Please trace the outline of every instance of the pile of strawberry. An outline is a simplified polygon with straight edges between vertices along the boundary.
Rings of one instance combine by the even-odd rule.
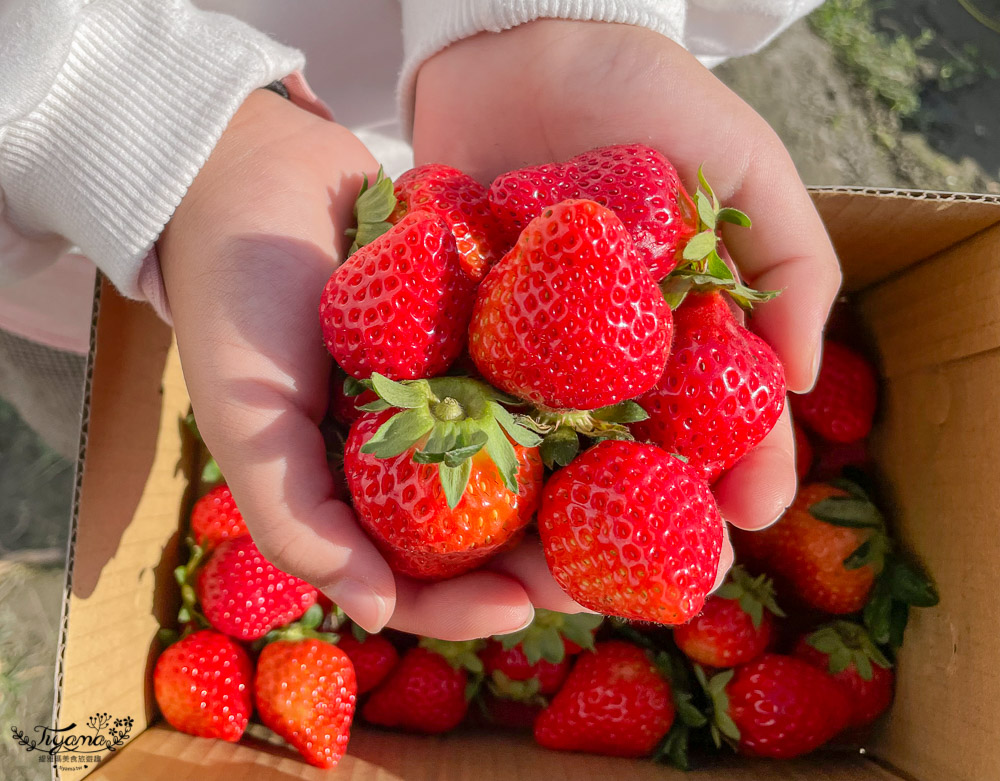
[[[156,698],[168,723],[192,734],[238,740],[253,715],[317,766],[332,767],[344,753],[355,708],[371,724],[429,733],[446,732],[469,720],[532,729],[541,746],[630,757],[658,755],[685,767],[689,743],[728,742],[748,755],[797,756],[874,719],[891,701],[893,659],[910,607],[937,600],[929,583],[894,550],[881,515],[856,483],[810,483],[781,521],[763,533],[736,535],[741,565],[711,598],[725,532],[711,486],[769,433],[785,407],[783,367],[769,345],[742,325],[740,311],[775,295],[743,286],[720,253],[721,224],[750,225],[744,213],[721,206],[703,176],[692,198],[665,157],[641,144],[593,150],[567,162],[506,173],[486,188],[457,170],[435,164],[411,170],[394,184],[380,174],[357,198],[353,253],[328,281],[319,309],[325,343],[338,364],[326,432],[331,464],[366,531],[397,573],[433,581],[468,572],[537,531],[553,578],[575,601],[601,615],[537,612],[532,626],[514,635],[454,644],[390,632],[368,636],[308,584],[274,567],[259,554],[220,475],[192,510],[189,564],[178,568],[183,635],[162,653],[155,671]],[[864,359],[846,347],[829,344],[817,389],[792,403],[797,416],[813,430],[818,475],[858,463],[875,408],[876,377]],[[811,441],[797,431],[801,467],[809,450]],[[776,606],[775,585],[789,617]]]

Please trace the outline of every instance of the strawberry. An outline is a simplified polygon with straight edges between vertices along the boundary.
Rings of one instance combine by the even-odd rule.
[[[661,279],[674,268],[684,243],[695,231],[691,217],[694,207],[671,163],[659,152],[638,143],[594,149],[562,163],[535,166],[501,174],[488,189],[490,204],[511,244],[529,223],[547,208],[561,201],[580,198],[590,199],[613,211],[621,221],[631,237],[640,260],[646,265],[655,280]]]
[[[377,687],[391,672],[399,661],[399,655],[393,644],[380,634],[367,634],[360,637],[345,633],[336,645],[347,654],[353,664],[357,681],[357,694],[363,694]]]
[[[844,728],[848,718],[849,704],[841,688],[826,674],[797,658],[767,653],[748,663],[715,676],[706,685],[714,710],[713,737],[720,743],[720,733],[732,742],[740,753],[750,756],[777,758],[797,757],[810,752],[826,743]]]
[[[453,235],[441,219],[426,211],[409,214],[382,236],[355,252],[332,274],[322,294],[319,312],[326,346],[341,367],[353,377],[366,378],[376,371],[395,379],[428,377],[443,373],[461,353],[475,296],[475,283],[463,272]]]
[[[498,223],[488,204],[486,187],[459,170],[440,164],[428,164],[411,169],[397,179],[394,188],[397,204],[387,221],[395,224],[407,214],[418,210],[431,211],[446,223],[455,237],[463,269],[470,278],[479,282],[502,255],[509,244],[505,245]]]
[[[581,655],[562,688],[534,723],[535,740],[545,748],[627,757],[639,757],[651,754],[670,729],[674,719],[674,708],[669,685],[640,647],[623,641],[608,641],[597,644],[595,650]]]
[[[812,446],[807,436],[803,430],[798,424],[793,424],[794,433],[796,464],[796,470],[797,476],[800,482],[805,480],[811,471],[814,459],[814,454]]]
[[[725,584],[712,596],[707,599],[701,613],[689,622],[674,628],[674,639],[679,649],[694,662],[711,667],[730,667],[750,661],[765,652],[772,640],[774,633],[774,615],[784,615],[775,602],[773,587],[765,575],[753,579],[742,567],[738,566],[730,570]]]
[[[265,645],[258,658],[255,685],[255,702],[261,722],[294,747],[310,764],[323,768],[335,767],[346,751],[357,698],[355,672],[350,659],[340,648],[314,634],[310,629],[294,625],[282,631],[283,637]]]
[[[355,395],[348,395],[347,391],[355,389],[350,381],[354,380],[337,367],[332,380],[332,389],[330,409],[330,413],[336,421],[346,427],[350,427],[365,412],[359,408],[374,401],[378,398],[374,392],[366,389]]]
[[[524,649],[520,644],[507,649],[498,640],[489,640],[480,655],[485,673],[492,676],[499,677],[498,686],[503,686],[503,682],[513,682],[517,683],[532,682],[536,684],[533,688],[535,693],[542,696],[552,695],[559,689],[569,672],[570,656],[564,656],[560,662],[554,663],[542,658],[533,663],[529,662]]]
[[[791,403],[795,418],[827,441],[844,443],[852,442],[866,437],[870,432],[877,402],[878,383],[874,367],[861,355],[837,342],[825,340],[821,368],[814,388],[808,393],[793,397]]]
[[[636,436],[686,458],[689,465],[711,483],[761,441],[775,425],[785,405],[785,383],[783,369],[775,353],[766,342],[738,324],[721,292],[689,293],[674,313],[674,345],[665,369],[654,388],[637,400],[650,417],[633,425]]]
[[[482,673],[482,664],[476,655],[482,641],[470,641],[455,643],[422,638],[419,646],[408,650],[387,679],[373,692],[362,710],[363,719],[373,724],[429,734],[443,733],[455,728],[464,718],[468,709],[468,696],[469,672]]]
[[[815,479],[825,481],[834,480],[854,472],[870,472],[872,465],[872,459],[867,446],[867,441],[863,439],[848,443],[837,443],[823,442],[819,444],[814,472]]]
[[[486,691],[479,697],[479,703],[484,725],[519,730],[532,729],[535,721],[545,706],[544,702],[518,700],[494,695],[491,691]],[[474,716],[476,711],[471,711]]]
[[[526,627],[516,632],[493,638],[505,649],[521,648],[526,664],[533,665],[543,660],[554,665],[560,664],[566,656],[572,656],[584,650],[593,650],[595,634],[603,622],[603,616],[587,613],[565,614],[536,607],[532,622]]]
[[[544,471],[537,447],[539,438],[516,422],[501,403],[511,401],[480,382],[463,378],[440,378],[407,384],[393,383],[376,374],[371,382],[382,398],[382,411],[368,413],[353,425],[346,445],[345,466],[348,483],[360,522],[397,572],[423,579],[444,579],[476,567],[498,552],[516,543],[537,507]]]
[[[190,521],[191,533],[198,545],[210,549],[224,541],[248,534],[247,527],[227,485],[221,484],[212,489],[198,500],[192,509]]]
[[[723,524],[709,487],[690,467],[655,446],[631,442],[605,440],[593,447],[551,477],[544,489],[538,523],[546,559],[556,581],[575,601],[590,609],[627,618],[666,624],[684,623],[699,612],[717,573],[723,534]]]
[[[271,630],[302,616],[317,600],[317,591],[306,582],[279,569],[265,559],[249,535],[221,543],[201,569],[197,577],[196,591],[205,617],[214,628],[237,639],[248,641],[262,637]]]
[[[239,740],[247,726],[252,710],[253,665],[245,650],[229,637],[210,630],[201,630],[187,636],[166,648],[157,660],[153,678],[156,701],[166,721],[177,730],[200,737],[212,737],[234,742]]]
[[[672,321],[670,310],[651,275],[641,262],[621,221],[610,211],[592,201],[566,201],[547,208],[526,227],[512,250],[489,272],[480,287],[469,332],[469,353],[485,379],[502,390],[550,409],[597,409],[632,398],[650,389],[662,373],[670,348]]]
[[[792,654],[815,667],[828,672],[842,688],[850,704],[849,728],[861,728],[869,725],[892,704],[894,677],[889,661],[873,641],[863,626],[845,621],[836,621],[801,637]]]

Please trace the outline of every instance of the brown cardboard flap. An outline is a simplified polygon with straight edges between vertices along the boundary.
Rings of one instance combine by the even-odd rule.
[[[859,290],[875,282],[890,277],[905,268],[1000,222],[1000,196],[900,190],[848,188],[812,188],[811,193],[815,204],[827,228],[844,270],[845,291]]]
[[[859,756],[822,756],[822,761],[758,762],[739,761],[692,775],[649,762],[554,752],[537,747],[528,736],[460,733],[434,738],[355,729],[348,754],[333,773],[310,767],[288,750],[267,745],[256,746],[193,738],[159,725],[147,731],[123,752],[91,775],[92,781],[211,781],[226,779],[251,779],[255,781],[328,781],[393,781],[400,779],[468,781],[604,781],[615,778],[643,781],[680,781],[693,778],[706,781],[900,781],[897,777]]]
[[[134,722],[130,737],[138,735],[152,718],[151,675],[155,637],[161,621],[170,626],[168,603],[175,599],[172,576],[180,507],[188,478],[177,469],[182,456],[179,417],[188,403],[170,331],[146,305],[123,299],[106,285],[102,293],[96,336],[85,465],[83,470],[65,618],[57,725],[64,728],[74,723],[82,729],[96,713],[107,713],[114,719],[130,717]],[[73,771],[62,773],[63,780],[84,775]]]

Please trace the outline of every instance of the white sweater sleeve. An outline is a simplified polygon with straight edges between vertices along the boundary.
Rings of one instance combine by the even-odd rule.
[[[499,32],[537,19],[552,18],[614,22],[646,27],[683,45],[710,68],[727,58],[757,51],[797,19],[822,4],[823,0],[401,0],[403,13],[404,57],[398,89],[398,96],[404,130],[408,133],[412,122],[416,74],[424,61],[451,43],[481,32]]]
[[[81,248],[126,296],[139,297],[139,267],[240,104],[249,92],[302,67],[302,56],[231,17],[199,11],[186,0],[7,0],[0,4],[0,186],[0,283],[17,280],[52,262],[70,243]]]

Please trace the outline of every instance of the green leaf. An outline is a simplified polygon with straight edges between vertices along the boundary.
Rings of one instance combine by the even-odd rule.
[[[438,468],[440,479],[449,508],[454,509],[461,499],[468,484],[471,473],[471,460],[465,460],[455,468],[442,463]]]
[[[479,431],[474,434],[472,443],[467,445],[457,447],[443,454],[443,463],[450,467],[457,467],[463,462],[468,460],[482,450],[483,446],[487,444],[487,435],[483,432]]]
[[[884,527],[884,519],[880,511],[870,502],[851,497],[831,497],[817,502],[810,506],[809,511],[814,518],[837,526],[852,528],[865,528],[880,529]]]
[[[711,202],[710,197],[700,191],[695,194],[695,200],[699,218],[702,224],[707,228],[714,231],[716,227],[716,213]]]
[[[717,282],[721,280],[724,282],[736,280],[732,270],[715,250],[708,254],[708,261],[706,267],[706,273]]]
[[[574,459],[579,451],[579,438],[576,432],[569,428],[563,427],[547,435],[542,441],[540,448],[540,454],[544,463],[548,468],[553,469],[559,466],[566,466]]]
[[[740,737],[739,729],[728,713],[720,711],[714,714],[715,723],[722,734],[734,741],[738,741]]]
[[[629,400],[618,404],[598,409],[591,413],[593,418],[610,423],[627,424],[642,421],[648,419],[649,415],[637,402]]]
[[[388,409],[393,409],[394,407],[381,399],[376,399],[364,405],[357,406],[357,409],[367,412],[379,412]]]
[[[707,230],[693,236],[688,242],[683,251],[682,255],[685,260],[696,261],[704,258],[715,249],[717,238],[713,231]]]
[[[873,537],[863,543],[843,561],[844,567],[849,570],[854,570],[872,563]]]
[[[899,649],[902,645],[906,627],[908,623],[910,606],[903,602],[895,601],[892,605],[889,621],[889,632],[888,645],[895,651]]]
[[[586,650],[594,650],[594,630],[603,620],[603,616],[581,613],[570,617],[562,626],[562,636]]]
[[[298,622],[303,628],[310,629],[316,629],[321,623],[323,619],[323,609],[318,603],[314,603],[301,617]]]
[[[557,631],[542,633],[539,638],[539,646],[542,658],[551,663],[557,664],[562,661],[565,655],[565,646],[561,637]]]
[[[864,625],[868,628],[873,641],[879,644],[888,644],[890,637],[890,621],[892,606],[892,600],[888,578],[880,577],[876,581],[871,598],[865,607],[862,616]]]
[[[740,599],[745,593],[744,588],[740,585],[732,580],[728,580],[715,592],[715,596],[724,599]]]
[[[389,379],[378,373],[373,373],[371,380],[373,388],[380,398],[392,406],[403,409],[411,409],[427,405],[429,391],[426,382],[417,382],[406,385]]]
[[[683,302],[687,295],[692,290],[692,283],[691,279],[681,276],[669,276],[661,284],[661,291],[667,304],[672,310],[676,310]]]
[[[654,757],[657,761],[668,760],[671,765],[680,770],[686,771],[690,769],[688,753],[689,729],[687,725],[681,721],[675,721]]]
[[[838,645],[829,656],[829,669],[832,674],[837,674],[847,669],[853,661],[852,653],[843,645]]]
[[[871,502],[871,498],[861,485],[852,480],[841,477],[829,481],[830,485],[839,489],[845,491],[853,497],[867,502]]]
[[[751,220],[745,213],[737,209],[730,207],[720,209],[717,215],[717,220],[721,222],[727,222],[738,226],[747,228],[751,227]]]
[[[516,451],[496,420],[489,417],[484,423],[486,439],[485,447],[488,454],[495,464],[507,489],[513,493],[518,493],[517,475],[519,467]]]
[[[932,607],[938,605],[939,597],[932,583],[921,573],[899,558],[893,557],[888,568],[888,574],[892,596],[903,603],[917,607]]]
[[[538,447],[543,438],[517,421],[502,405],[496,402],[489,402],[489,408],[500,427],[518,444],[524,447]]]
[[[760,601],[750,594],[745,594],[739,601],[740,606],[750,617],[753,625],[755,629],[759,629],[763,619],[763,606]]]
[[[867,655],[863,653],[860,653],[855,655],[853,660],[858,673],[863,680],[867,681],[871,681],[873,676],[873,670],[871,661]]]
[[[210,457],[203,467],[201,474],[201,482],[205,485],[212,485],[223,482],[224,478],[218,464],[214,458]]]
[[[347,375],[344,379],[342,389],[343,395],[351,397],[359,395],[367,389],[363,382],[351,375]]]
[[[356,623],[352,622],[351,629],[352,634],[357,641],[362,643],[366,641],[368,636],[368,632]]]
[[[707,717],[696,707],[690,702],[691,694],[681,693],[675,697],[675,707],[679,718],[688,726],[698,728],[707,724]]]
[[[459,443],[459,427],[452,423],[438,422],[433,427],[429,437],[421,449],[414,453],[413,459],[420,463],[439,463],[444,460],[444,454],[456,448]]]
[[[712,189],[703,173],[703,166],[699,166],[698,173],[698,178],[700,186],[711,199],[715,211],[719,211],[719,206],[718,201],[713,189]]]
[[[379,458],[392,458],[405,452],[431,431],[434,426],[433,418],[427,409],[410,409],[395,415],[381,425],[374,435],[361,448],[362,453],[371,454]]]

